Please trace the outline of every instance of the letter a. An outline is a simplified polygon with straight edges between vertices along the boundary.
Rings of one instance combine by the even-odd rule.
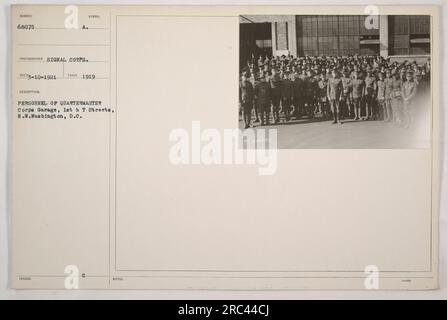
[[[68,29],[78,29],[78,7],[73,5],[71,5],[66,7],[64,12],[68,15],[65,19],[65,28]]]

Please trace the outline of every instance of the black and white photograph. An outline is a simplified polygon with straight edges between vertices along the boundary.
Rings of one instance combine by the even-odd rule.
[[[430,148],[431,100],[430,79],[431,56],[430,15],[240,15],[240,44],[239,129],[270,128],[277,129],[278,149],[318,148],[325,149],[350,148],[355,149]]]

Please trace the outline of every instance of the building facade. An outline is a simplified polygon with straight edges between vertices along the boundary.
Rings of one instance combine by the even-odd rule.
[[[259,15],[255,16],[240,16],[240,34],[241,60],[252,54],[277,55],[290,54],[294,56],[311,55],[315,56],[369,55],[380,55],[386,57],[411,57],[427,58],[430,54],[430,16],[422,15],[382,15],[373,17],[358,15],[328,15],[266,16]]]

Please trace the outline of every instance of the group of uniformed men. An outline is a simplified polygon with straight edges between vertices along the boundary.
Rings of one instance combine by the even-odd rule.
[[[404,61],[403,63],[393,62],[380,56],[316,57],[302,57],[283,56],[270,58],[266,57],[252,58],[242,69],[241,75],[239,101],[246,129],[256,123],[264,125],[303,118],[313,119],[316,115],[324,119],[332,119],[334,124],[342,124],[343,119],[366,120],[381,120],[401,126],[408,127],[412,125],[414,116],[414,103],[416,95],[427,90],[429,86],[430,60],[420,66],[415,62]]]

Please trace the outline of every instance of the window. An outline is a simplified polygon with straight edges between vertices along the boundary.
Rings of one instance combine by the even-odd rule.
[[[397,16],[389,16],[390,34],[389,33],[391,54],[396,55],[421,55],[430,54],[430,17],[428,16],[411,15],[401,16],[395,15]]]
[[[270,39],[266,39],[268,40],[256,40],[256,45],[260,48],[264,49],[267,48],[271,48],[272,46],[272,40]]]
[[[320,15],[316,16],[296,16],[298,54],[307,55],[342,55],[365,54],[379,54],[379,44],[369,43],[365,45],[360,44],[360,36],[366,36],[378,39],[379,29],[368,30],[364,24],[366,16],[352,15]]]

